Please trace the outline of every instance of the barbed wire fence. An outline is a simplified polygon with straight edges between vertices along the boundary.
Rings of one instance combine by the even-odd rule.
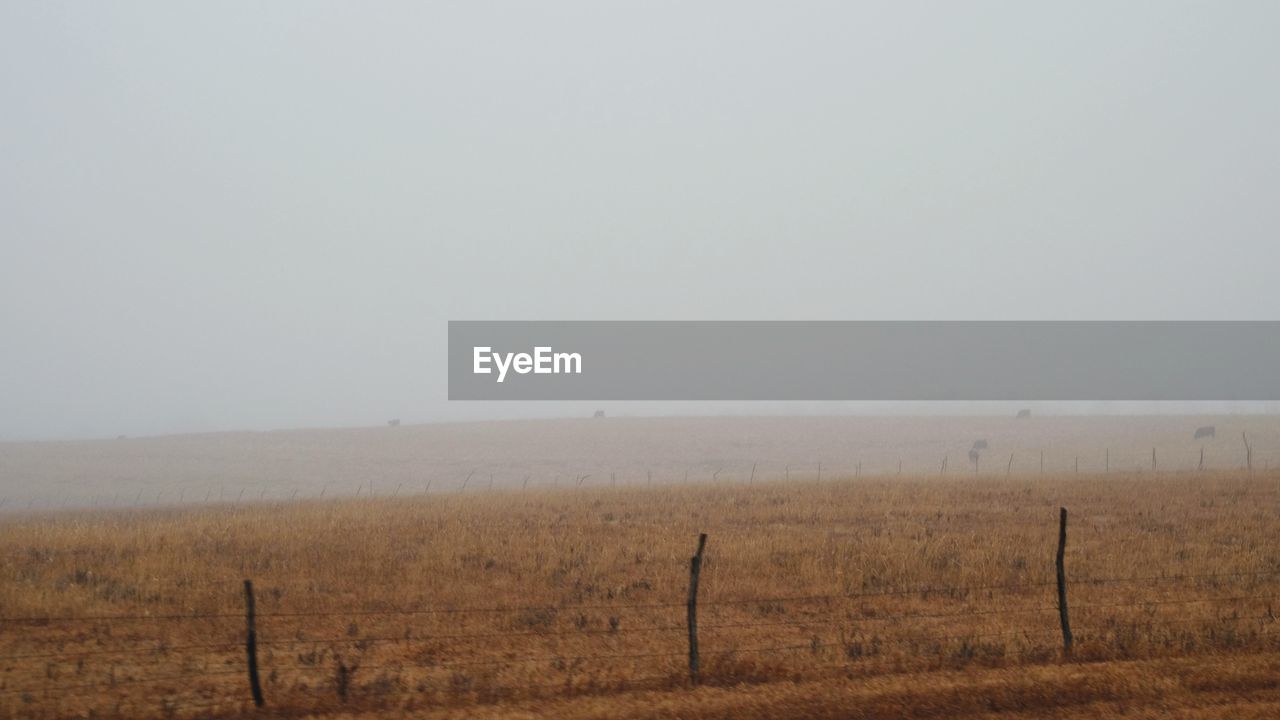
[[[702,534],[690,563],[688,596],[684,601],[493,605],[405,606],[381,605],[375,608],[259,609],[252,580],[244,580],[244,608],[225,612],[36,615],[0,617],[0,632],[15,633],[22,650],[4,652],[0,676],[0,706],[60,713],[63,703],[90,702],[106,713],[130,716],[145,702],[171,716],[216,710],[243,712],[272,707],[274,690],[283,703],[313,702],[316,713],[336,704],[369,702],[356,678],[378,673],[372,682],[382,697],[410,696],[426,703],[448,703],[462,697],[493,700],[683,687],[723,681],[766,681],[779,677],[853,676],[874,659],[896,652],[941,661],[970,659],[984,651],[984,642],[1013,638],[1038,660],[1072,660],[1083,646],[1118,646],[1134,640],[1134,632],[1178,642],[1178,626],[1209,625],[1217,636],[1184,635],[1181,642],[1227,648],[1251,642],[1275,645],[1274,589],[1280,570],[1271,571],[1073,578],[1063,563],[1068,515],[1061,510],[1056,575],[1052,581],[884,588],[844,593],[699,598],[699,578],[707,536]],[[428,616],[449,620],[457,631],[361,633],[358,623],[370,618],[420,618]],[[1072,592],[1105,585],[1152,589],[1150,596],[1100,602],[1067,603]],[[961,608],[887,612],[860,602],[905,600],[962,602]],[[172,643],[161,626],[220,628],[223,641]],[[533,654],[522,644],[493,646],[504,641],[529,638],[574,641],[574,646]],[[459,617],[498,616],[528,627],[475,630]],[[1141,623],[1122,626],[1093,613],[1124,608],[1140,610]],[[1215,608],[1211,616],[1160,618],[1159,608],[1185,608],[1194,604]],[[637,652],[620,647],[620,640],[639,636],[663,639],[664,647]],[[522,669],[506,682],[485,686],[462,669],[494,673]],[[929,627],[931,622],[979,619],[982,626],[962,631]],[[998,593],[1031,599],[1013,606],[981,607]],[[374,648],[393,645],[413,651],[391,659],[368,655]],[[607,612],[608,620],[598,628],[586,620],[588,612]],[[68,671],[78,677],[96,668],[98,680],[65,682]],[[577,614],[573,628],[555,627],[551,619]],[[454,655],[459,649],[492,652],[490,656]],[[729,611],[751,609],[746,618],[728,616]],[[1256,625],[1252,635],[1241,635],[1235,628]],[[127,691],[140,687],[154,690],[141,696]],[[13,671],[27,670],[24,680],[12,679]],[[765,665],[744,667],[744,657]],[[895,635],[879,628],[906,627]],[[1172,588],[1192,593],[1170,597]]]

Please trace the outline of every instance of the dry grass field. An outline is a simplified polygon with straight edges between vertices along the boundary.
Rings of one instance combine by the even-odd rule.
[[[0,528],[0,718],[376,717],[765,717],[1262,718],[1280,714],[1280,642],[1273,604],[1280,578],[1280,473],[1259,471],[992,477],[839,477],[803,481],[512,491],[9,516]],[[700,531],[709,535],[699,597],[701,682],[689,682],[685,620],[690,556]],[[1060,505],[1071,511],[1065,564],[1076,650],[1064,658],[1057,616],[1054,562]],[[253,709],[245,668],[243,579],[254,580],[264,710]]]

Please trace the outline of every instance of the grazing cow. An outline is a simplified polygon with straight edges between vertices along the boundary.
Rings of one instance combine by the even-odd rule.
[[[593,419],[602,419],[606,417],[604,410],[596,410],[593,415]]]
[[[1017,413],[1017,419],[1024,419],[1031,417],[1031,409],[1020,409]]]
[[[979,439],[974,442],[972,446],[972,451],[978,451],[988,449],[988,441],[985,439]]]
[[[1216,430],[1215,426],[1204,426],[1197,428],[1194,434],[1194,439],[1209,438],[1216,438]]]
[[[396,427],[400,425],[400,418],[395,418],[387,421],[387,425],[391,427]]]
[[[971,449],[968,454],[970,460],[973,465],[977,469],[980,457],[980,452],[976,449]]]

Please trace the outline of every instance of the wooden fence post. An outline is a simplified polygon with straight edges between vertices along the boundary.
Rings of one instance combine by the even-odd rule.
[[[1242,437],[1246,451],[1246,461],[1247,469],[1251,474],[1253,470],[1252,461],[1252,449],[1247,438],[1247,434],[1242,431]]]
[[[1109,463],[1110,456],[1110,452],[1108,447],[1106,450],[1105,468],[1105,472],[1109,473],[1110,461]]]
[[[249,680],[252,696],[255,706],[260,708],[265,704],[259,678],[257,658],[254,593],[251,580],[245,579],[244,584],[246,607],[246,648]]]
[[[1200,450],[1200,455],[1198,467],[1198,471],[1203,471],[1204,467],[1204,450],[1203,445]]]
[[[757,464],[753,463],[749,480],[749,484],[753,484]]]
[[[1157,460],[1156,449],[1157,448],[1153,447],[1152,452],[1152,471],[1155,472],[1157,471]]]
[[[1063,641],[1064,653],[1069,656],[1072,654],[1073,639],[1070,628],[1066,592],[1066,580],[1064,562],[1064,557],[1066,541],[1067,515],[1067,508],[1060,508],[1060,518],[1059,539],[1056,560],[1056,565],[1058,600],[1058,605]]]
[[[1015,454],[1011,453],[1008,463],[1006,471],[1006,477],[1011,476],[1011,470],[1012,464]]]
[[[689,647],[689,666],[691,683],[698,683],[699,663],[696,607],[698,586],[703,557],[703,553],[707,538],[706,533],[700,533],[696,554],[691,558],[690,569],[691,573],[687,607],[687,616]]]

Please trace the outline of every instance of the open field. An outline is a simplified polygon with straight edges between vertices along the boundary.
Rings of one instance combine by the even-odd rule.
[[[1222,472],[870,477],[644,487],[557,489],[10,516],[0,523],[0,717],[170,718],[255,716],[245,672],[243,579],[256,584],[259,663],[269,715],[300,717],[886,717],[1274,717],[1280,706],[1280,647],[1273,602],[1280,585],[1280,472]],[[685,619],[690,559],[699,531],[709,535],[698,603],[702,668],[699,687],[689,684]],[[1071,510],[1066,565],[1075,650],[1064,658],[1058,621],[1054,566],[1060,505]]]
[[[1196,470],[1202,453],[1206,470],[1228,470],[1246,466],[1242,433],[1250,436],[1256,468],[1280,467],[1280,415],[1162,416],[907,417],[903,416],[611,418],[461,423],[390,427],[218,433],[88,441],[0,443],[0,512],[88,507],[111,508],[245,501],[420,494],[525,487],[536,489],[706,481],[796,480],[825,475],[938,475],[945,459],[947,475],[961,477],[975,474],[966,454],[976,439],[988,440],[977,471],[990,476],[1039,474],[1069,472],[1148,472],[1155,448],[1160,471]],[[1215,426],[1216,438],[1193,439],[1199,426]]]

